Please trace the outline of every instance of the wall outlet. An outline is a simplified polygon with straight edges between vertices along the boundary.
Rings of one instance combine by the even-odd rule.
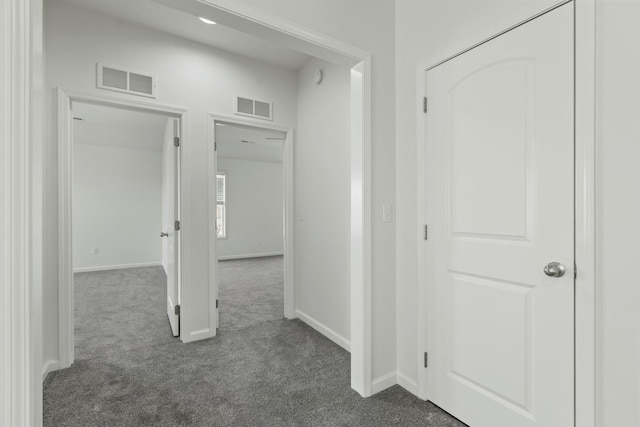
[[[93,255],[97,255],[99,252],[99,248],[97,247],[92,247],[90,251],[91,254]]]

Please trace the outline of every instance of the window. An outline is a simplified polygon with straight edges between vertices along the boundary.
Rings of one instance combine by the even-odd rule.
[[[226,174],[218,172],[216,176],[217,195],[216,218],[216,229],[218,238],[226,238]]]

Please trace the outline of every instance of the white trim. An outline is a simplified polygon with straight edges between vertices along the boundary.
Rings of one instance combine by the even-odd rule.
[[[596,0],[575,0],[576,54],[575,153],[576,160],[575,191],[576,202],[575,207],[575,255],[578,268],[578,276],[575,282],[576,291],[575,316],[575,378],[576,384],[575,397],[576,427],[594,427],[596,423],[596,413],[599,409],[596,400],[596,326],[595,309],[596,305],[595,258],[595,187],[595,63],[596,59],[595,44],[595,32]],[[424,161],[426,157],[426,118],[421,109],[422,98],[426,92],[426,76],[425,71],[441,63],[446,59],[468,50],[488,40],[567,2],[563,0],[551,5],[542,1],[481,33],[464,43],[445,50],[431,59],[420,62],[417,67],[417,143],[418,183],[417,187],[418,213],[417,236],[426,218],[426,204],[423,196],[426,190]],[[426,244],[419,236],[417,242],[418,266],[418,345],[416,358],[418,369],[417,396],[426,400],[430,397],[426,379],[427,371],[422,365],[423,352],[429,347],[426,338],[428,328],[426,313],[420,308],[426,306],[427,298],[426,261]]]
[[[294,203],[293,183],[294,177],[293,152],[294,148],[293,129],[262,121],[219,114],[209,113],[210,120],[209,127],[209,163],[210,179],[214,179],[217,172],[217,154],[213,149],[215,142],[215,123],[219,122],[275,131],[283,132],[286,136],[284,141],[283,156],[283,165],[284,223],[283,235],[284,239],[284,253],[267,253],[217,257],[217,250],[216,226],[215,222],[216,214],[216,195],[214,186],[210,186],[209,201],[209,230],[210,236],[214,236],[209,239],[209,261],[215,271],[211,273],[210,284],[215,290],[216,296],[218,291],[217,268],[217,261],[221,260],[280,255],[284,255],[284,317],[290,319],[294,317],[295,288],[294,283],[294,236],[295,224],[293,219]]]
[[[162,266],[161,260],[156,262],[136,263],[128,264],[112,265],[100,266],[75,268],[73,268],[74,273],[91,272],[103,271],[124,269],[137,268],[141,267]]]
[[[182,108],[170,106],[144,100],[134,100],[98,93],[57,88],[57,100],[58,194],[58,253],[58,320],[59,368],[63,369],[71,366],[74,360],[74,308],[72,231],[73,137],[71,129],[72,124],[71,102],[76,101],[160,113],[179,118],[181,122],[181,150],[189,146],[186,134],[187,110]],[[189,225],[188,221],[182,221],[180,241],[182,255],[181,260],[188,259]],[[180,180],[182,186],[181,211],[183,217],[189,217],[190,193],[183,188],[188,180]],[[189,289],[190,278],[189,273],[190,269],[186,268],[182,270],[181,284],[182,292]],[[188,314],[188,307],[182,304],[181,329],[189,331]]]
[[[270,253],[262,253],[238,255],[220,256],[217,257],[218,261],[234,260],[241,259],[257,258],[264,257],[280,256],[284,256],[284,252],[272,252]]]
[[[42,368],[42,382],[44,382],[50,373],[60,369],[59,366],[59,362],[56,360],[47,360],[44,364]]]
[[[351,229],[350,250],[350,306],[351,328],[351,386],[364,398],[372,395],[372,284],[372,244],[371,143],[371,58],[368,57],[351,70],[351,131],[350,162],[351,188],[350,225]]]
[[[57,98],[58,193],[58,350],[59,369],[67,368],[72,365],[74,358],[74,294],[73,285],[72,230],[72,184],[73,146],[71,102],[70,97],[59,87],[56,92]]]
[[[326,326],[320,322],[303,312],[296,310],[294,314],[294,318],[297,318],[341,347],[345,350],[349,352],[351,351],[351,344],[349,340]]]
[[[423,228],[427,221],[427,204],[425,195],[427,190],[426,179],[426,162],[427,158],[426,141],[426,117],[423,111],[423,98],[427,95],[426,88],[426,70],[430,65],[431,61],[421,61],[417,67],[417,95],[415,109],[418,113],[416,121],[417,126],[416,131],[417,189],[416,199],[417,213],[416,235],[417,273],[417,296],[416,300],[417,326],[417,342],[415,360],[417,371],[417,397],[427,401],[429,397],[427,386],[427,371],[424,367],[423,356],[429,344],[427,339],[428,325],[427,307],[429,307],[429,300],[427,296],[427,246],[423,237]]]
[[[0,105],[0,409],[0,425],[15,426],[42,426],[42,299],[42,208],[43,204],[42,157],[44,145],[42,135],[43,122],[42,15],[42,1],[18,0],[6,0],[0,6]]]
[[[415,395],[419,394],[418,393],[418,386],[417,382],[408,376],[398,370],[397,377],[397,384],[404,388],[406,390]]]
[[[380,392],[397,384],[397,371],[393,371],[381,376],[375,378],[372,382],[372,394],[376,394]]]
[[[596,265],[595,257],[596,233],[595,225],[596,199],[595,145],[596,85],[595,67],[596,61],[596,0],[576,0],[575,7],[576,60],[575,65],[576,74],[575,91],[575,163],[576,167],[575,212],[576,217],[575,226],[575,260],[578,270],[575,286],[576,301],[575,306],[575,401],[576,427],[595,427],[597,414],[599,409],[596,399]]]
[[[284,203],[284,219],[283,223],[284,231],[284,248],[283,252],[284,258],[284,314],[285,318],[290,319],[294,317],[295,303],[295,276],[294,272],[295,260],[295,242],[294,235],[295,231],[294,208],[294,147],[295,135],[293,129],[287,135],[284,142],[283,161],[283,169],[284,185],[283,189]]]

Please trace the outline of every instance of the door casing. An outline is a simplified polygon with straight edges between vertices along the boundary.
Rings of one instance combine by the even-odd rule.
[[[180,121],[180,129],[184,130],[187,113],[186,109],[149,102],[128,99],[121,97],[58,88],[56,92],[57,98],[58,189],[58,328],[59,359],[57,369],[69,368],[74,362],[74,303],[72,241],[73,162],[73,135],[72,131],[73,115],[71,110],[73,102],[81,102],[162,114],[176,118]],[[188,195],[181,191],[180,210],[184,215],[189,209]],[[179,240],[180,249],[178,253],[183,254],[184,241],[188,241],[188,235],[182,234]],[[179,277],[180,289],[189,283],[183,277]],[[183,130],[181,137],[182,145],[186,140]],[[184,180],[180,179],[181,186]]]
[[[564,4],[573,2],[575,27],[574,74],[575,178],[575,260],[577,268],[577,276],[575,282],[575,425],[581,427],[594,427],[596,423],[597,400],[596,391],[596,342],[595,219],[596,206],[595,161],[595,34],[596,0],[559,0],[551,5],[547,2],[536,2],[529,8],[481,31],[461,43],[450,46],[430,58],[420,62],[416,68],[417,96],[417,105],[422,106],[422,100],[426,95],[426,71],[446,61]],[[418,374],[418,397],[428,401],[430,394],[427,385],[428,368],[424,368],[424,353],[427,347],[427,332],[428,314],[420,307],[426,307],[427,295],[431,283],[427,282],[426,267],[426,243],[421,234],[416,232],[418,293],[416,365]],[[421,108],[417,113],[416,143],[417,147],[417,230],[421,230],[425,224],[426,212],[425,158],[426,154],[426,117]]]
[[[293,190],[294,170],[294,160],[293,156],[294,144],[294,130],[274,124],[250,119],[245,119],[234,116],[210,113],[208,126],[209,158],[209,182],[215,182],[217,167],[217,160],[216,153],[213,148],[215,144],[215,123],[235,124],[260,129],[282,132],[286,134],[283,148],[284,210],[284,317],[288,319],[295,318],[294,309],[295,294],[294,279],[294,194]],[[216,214],[216,195],[215,186],[209,185],[209,247],[210,283],[214,286],[216,298],[218,294],[218,283],[217,274],[218,270],[216,226],[215,222]]]

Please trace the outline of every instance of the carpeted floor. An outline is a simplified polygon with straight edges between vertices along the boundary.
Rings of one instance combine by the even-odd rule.
[[[166,313],[165,277],[161,267],[154,267],[76,274],[76,361],[72,367],[49,375],[44,385],[44,426],[51,426],[332,426],[428,426],[457,427],[464,426],[433,405],[421,401],[397,386],[364,400],[349,387],[349,354],[300,321],[287,321],[282,318],[282,258],[276,258],[220,262],[219,276],[221,283],[219,295],[221,328],[217,338],[185,345],[171,336]]]
[[[283,319],[284,313],[283,256],[247,259],[220,261],[218,274],[219,286],[219,332],[222,334],[264,322]]]

